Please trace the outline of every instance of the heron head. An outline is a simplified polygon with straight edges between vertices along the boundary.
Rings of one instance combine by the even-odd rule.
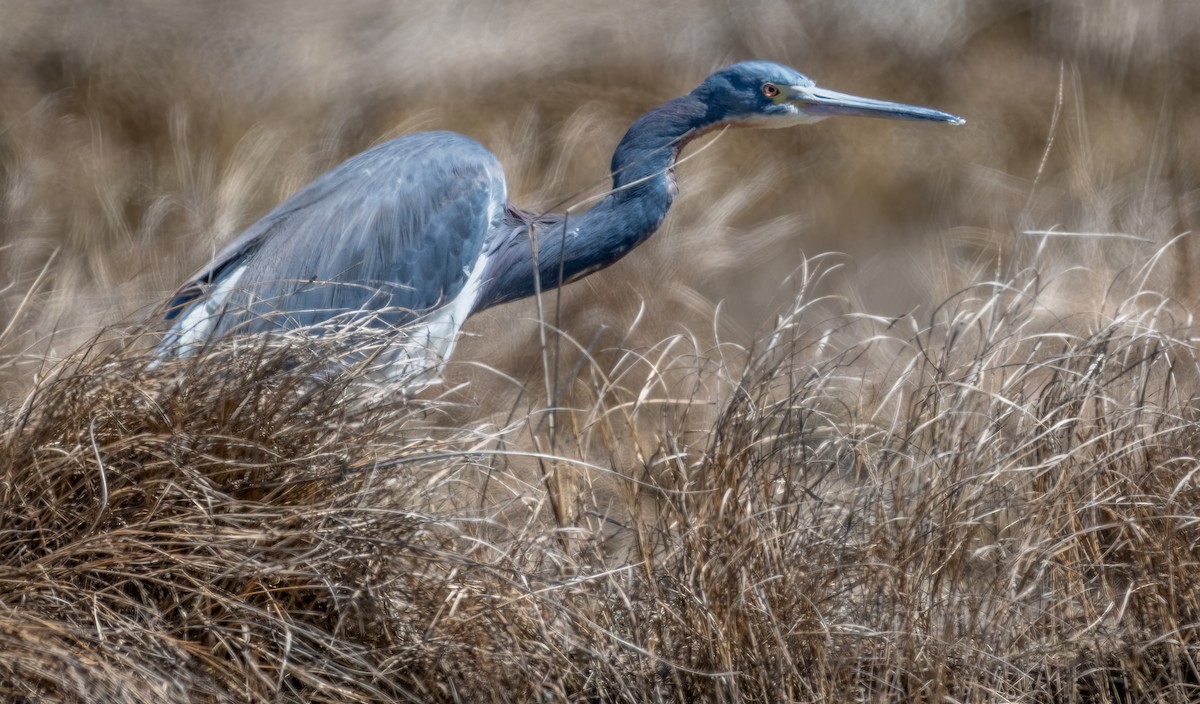
[[[966,122],[962,118],[932,109],[854,96],[817,87],[812,80],[792,68],[772,62],[752,61],[735,64],[720,70],[708,77],[693,93],[708,105],[711,122],[756,127],[785,127],[816,122],[831,116],[846,115],[943,122],[960,125]]]

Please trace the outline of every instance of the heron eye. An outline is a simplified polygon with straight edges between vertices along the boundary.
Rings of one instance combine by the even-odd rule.
[[[762,87],[762,92],[765,97],[772,98],[776,97],[780,92],[779,88],[774,83],[765,83]]]

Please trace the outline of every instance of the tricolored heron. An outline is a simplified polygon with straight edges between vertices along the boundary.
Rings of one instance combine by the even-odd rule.
[[[449,356],[459,329],[469,316],[490,307],[575,281],[616,262],[654,233],[662,223],[677,191],[673,168],[682,148],[695,138],[721,127],[789,127],[843,114],[963,124],[962,118],[931,109],[852,96],[820,88],[800,72],[776,63],[757,61],[736,64],[713,73],[691,92],[648,111],[629,128],[611,158],[612,190],[591,209],[575,215],[534,215],[507,202],[503,169],[495,156],[475,140],[452,132],[408,134],[359,153],[308,184],[241,234],[187,282],[171,301],[166,317],[174,321],[159,354],[187,354],[211,339],[234,332],[264,332],[303,328],[325,332],[342,321],[367,319],[371,328],[416,330],[424,361],[439,363]],[[408,370],[412,352],[395,355],[395,364]]]

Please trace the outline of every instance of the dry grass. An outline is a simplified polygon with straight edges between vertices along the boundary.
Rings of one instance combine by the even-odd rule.
[[[649,701],[1192,701],[1200,694],[1195,631],[1200,618],[1196,390],[1198,361],[1183,310],[1149,290],[1121,299],[1110,315],[1077,324],[1046,314],[1047,283],[1032,269],[963,290],[923,320],[866,317],[839,299],[813,294],[839,274],[816,264],[798,275],[802,294],[754,349],[702,350],[683,338],[597,356],[561,383],[573,400],[554,411],[525,402],[506,421],[463,427],[450,397],[407,398],[358,383],[358,370],[327,374],[335,342],[221,348],[146,371],[147,355],[119,341],[91,345],[59,365],[2,419],[4,535],[0,547],[4,691],[9,698],[132,701],[246,700],[251,701]]]
[[[1200,382],[1190,228],[1200,214],[1198,164],[1196,10],[1181,3],[891,2],[565,5],[543,2],[431,9],[426,3],[363,2],[332,13],[321,3],[192,5],[58,2],[8,3],[0,38],[0,535],[0,699],[16,701],[854,701],[1188,702],[1200,698],[1196,627],[1200,622]],[[359,337],[214,346],[197,357],[148,368],[153,331],[134,321],[239,229],[323,168],[383,137],[414,129],[455,128],[483,140],[505,161],[515,202],[545,208],[598,189],[611,147],[634,115],[731,60],[754,57],[792,62],[833,88],[942,107],[971,120],[963,130],[845,121],[802,130],[727,135],[678,170],[682,193],[664,231],[627,261],[545,300],[546,348],[532,303],[508,305],[473,320],[443,383],[413,396],[374,384]]]

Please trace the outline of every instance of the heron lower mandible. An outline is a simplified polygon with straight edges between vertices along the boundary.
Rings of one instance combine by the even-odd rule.
[[[650,110],[634,123],[617,146],[611,162],[613,189],[592,208],[580,214],[536,216],[507,203],[504,173],[496,157],[474,139],[451,132],[418,133],[399,137],[357,154],[304,187],[240,235],[188,281],[171,301],[165,318],[174,321],[159,349],[160,356],[189,354],[210,340],[229,334],[307,329],[325,332],[349,320],[368,320],[370,328],[413,331],[435,366],[449,356],[462,323],[476,312],[580,279],[617,261],[653,234],[661,225],[677,191],[673,168],[682,148],[697,137],[720,127],[784,127],[812,123],[834,115],[856,115],[962,124],[961,118],[931,109],[852,96],[823,89],[795,70],[776,63],[753,60],[718,70],[691,92]],[[412,355],[396,355],[396,365],[412,365]]]

